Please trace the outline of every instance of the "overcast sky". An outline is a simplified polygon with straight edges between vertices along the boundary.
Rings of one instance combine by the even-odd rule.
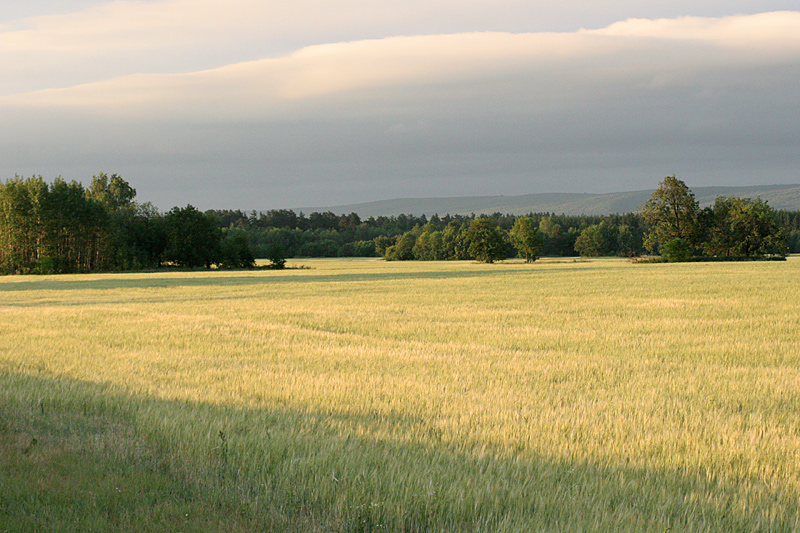
[[[506,195],[554,192],[611,192],[654,188],[663,176],[675,174],[692,186],[800,183],[800,7],[797,0],[753,1],[539,0],[153,0],[6,0],[0,3],[0,179],[37,174],[89,182],[96,172],[119,173],[138,190],[138,201],[151,201],[163,210],[189,203],[201,208],[263,209],[303,206],[324,206],[403,197]]]

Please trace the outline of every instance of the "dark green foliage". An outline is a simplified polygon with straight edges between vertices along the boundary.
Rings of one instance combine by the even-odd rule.
[[[574,248],[581,256],[588,257],[595,257],[613,255],[618,248],[619,230],[604,221],[599,224],[593,224],[584,229],[576,240]]]
[[[674,177],[667,177],[642,210],[642,216],[651,228],[645,239],[645,246],[652,251],[660,246],[662,255],[669,261],[688,261],[694,254],[694,248],[702,248],[708,257],[725,257],[748,258],[771,256],[784,256],[790,249],[789,232],[791,216],[787,214],[779,215],[763,201],[734,197],[718,197],[712,207],[699,210],[691,192],[685,184]]]
[[[386,250],[394,243],[394,239],[391,238],[385,235],[381,235],[373,239],[375,251],[380,255],[383,256],[386,254]]]
[[[50,256],[54,259],[55,272],[86,272],[102,269],[104,257],[101,251],[108,238],[108,214],[99,202],[87,197],[81,184],[74,181],[68,183],[58,177],[51,185],[44,199],[43,222],[46,237],[42,255]]]
[[[691,245],[687,240],[680,238],[675,238],[663,244],[661,252],[663,259],[668,262],[682,262],[689,261],[693,256]]]
[[[477,218],[471,222],[465,236],[469,242],[469,253],[477,260],[482,262],[491,263],[495,261],[505,259],[507,252],[507,237],[505,232],[493,219],[487,218]]]
[[[249,244],[247,234],[241,230],[233,230],[225,233],[221,243],[220,256],[219,264],[220,268],[253,268],[255,265],[255,258]]]
[[[57,179],[51,184],[36,176],[24,180],[18,176],[0,185],[0,273],[48,273],[133,270],[160,267],[164,261],[183,266],[209,266],[217,264],[226,269],[251,266],[253,257],[268,258],[275,247],[281,247],[283,257],[353,257],[382,256],[391,260],[460,260],[477,258],[467,233],[476,216],[379,216],[362,220],[357,214],[337,215],[329,212],[306,215],[287,210],[246,213],[240,210],[214,210],[201,214],[195,208],[174,209],[164,217],[152,205],[135,203],[136,190],[116,174],[99,173],[85,190],[80,183]],[[508,231],[515,247],[529,261],[539,256],[610,255],[633,257],[643,253],[645,235],[656,248],[677,232],[670,230],[680,224],[693,250],[702,250],[717,257],[777,255],[800,252],[800,212],[772,211],[764,201],[734,198],[720,199],[714,207],[696,211],[691,191],[673,176],[664,180],[662,192],[647,204],[661,218],[640,213],[600,216],[571,216],[548,213],[517,216],[497,213],[479,218],[492,221],[498,229]],[[498,244],[496,260],[514,253],[506,241],[502,255]],[[670,218],[683,205],[692,216]]]
[[[800,211],[788,211],[782,210],[773,212],[781,229],[786,236],[785,244],[787,248],[787,253],[800,253]]]
[[[269,267],[273,269],[284,269],[286,261],[285,253],[283,249],[280,245],[273,245],[268,251],[267,258],[270,262]]]
[[[414,229],[398,237],[395,244],[387,248],[384,257],[388,260],[411,260],[415,258],[413,252],[417,239],[422,232],[418,225]]]
[[[174,207],[164,218],[167,237],[167,245],[163,255],[165,261],[170,262],[178,266],[193,268],[202,266],[209,268],[220,260],[220,250],[221,232],[214,218],[201,212],[191,205],[188,205],[184,208]]]
[[[793,229],[787,232],[786,245],[786,249],[788,253],[796,253],[800,252],[800,230]]]
[[[41,256],[36,262],[31,272],[31,273],[41,275],[54,274],[60,272],[60,261],[56,258],[49,256]]]
[[[112,246],[108,253],[112,261],[114,270],[136,270],[144,268],[154,268],[160,266],[162,260],[162,256],[167,244],[167,235],[164,219],[150,203],[136,204],[130,208],[119,210],[111,213]]]
[[[650,200],[646,202],[642,209],[642,215],[650,230],[646,237],[644,244],[648,250],[655,251],[667,242],[677,238],[683,239],[693,244],[697,244],[698,236],[698,219],[699,207],[692,192],[685,183],[674,176],[664,178]]]
[[[470,223],[451,220],[443,230],[435,230],[437,222],[441,227],[442,221],[436,217],[422,227],[416,226],[411,230],[397,237],[392,245],[385,247],[383,255],[386,260],[460,260],[473,258],[468,251],[470,244],[465,234]],[[380,250],[390,240],[387,236],[376,239],[376,249]]]
[[[296,255],[303,257],[337,257],[339,254],[340,241],[336,238],[336,230],[317,230],[310,232],[313,238],[302,244],[297,251]]]
[[[443,231],[443,238],[442,243],[448,259],[457,260],[462,260],[469,259],[469,243],[466,236],[466,233],[469,223],[465,221],[461,222],[455,221],[451,221]]]
[[[448,254],[444,244],[444,232],[434,230],[432,225],[427,225],[417,239],[412,251],[415,259],[427,261],[448,259]]]
[[[340,257],[374,257],[378,255],[376,252],[374,240],[360,240],[350,243],[346,243],[339,248],[338,255]]]
[[[304,231],[299,229],[279,228],[251,228],[248,232],[249,238],[254,255],[258,258],[266,258],[271,247],[275,245],[280,245],[286,252],[287,256],[298,256],[300,248],[304,242]]]
[[[543,240],[541,255],[546,256],[570,256],[575,255],[574,245],[580,233],[581,225],[591,219],[582,219],[582,217],[571,217],[563,216],[547,215],[539,218],[539,230]]]
[[[99,202],[87,196],[81,184],[74,181],[68,182],[58,178],[48,185],[40,176],[24,179],[17,176],[0,186],[0,261],[0,270],[4,273],[41,273],[84,272],[105,268],[106,257],[103,252],[109,241],[108,222],[108,213]]]
[[[0,186],[0,273],[50,273],[125,270],[157,266],[160,262],[166,239],[161,217],[153,207],[147,204],[139,205],[133,202],[135,191],[120,176],[100,174],[94,177],[90,189],[85,189],[77,182],[66,182],[58,177],[51,185],[38,176],[27,179],[16,177]]]
[[[626,224],[620,224],[617,228],[617,254],[626,257],[634,257],[639,255],[642,245],[642,238],[641,233],[637,233],[635,228]]]
[[[309,217],[309,225],[315,228],[324,229],[336,229],[339,225],[339,217],[333,213],[328,211],[329,212],[317,213],[312,213]]]
[[[779,224],[776,214],[763,200],[733,197],[718,197],[713,207],[703,210],[703,216],[705,235],[704,249],[707,254],[713,256],[725,256],[754,257],[770,255],[784,255],[786,250],[786,236]]]
[[[527,263],[535,261],[542,246],[542,238],[536,225],[531,217],[518,217],[509,233],[511,242],[521,255],[525,257]]]

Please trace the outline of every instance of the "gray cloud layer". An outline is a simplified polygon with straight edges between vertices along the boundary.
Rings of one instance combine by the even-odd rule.
[[[5,172],[39,173],[84,179],[101,170],[121,173],[148,199],[165,208],[188,202],[204,207],[266,208],[283,206],[340,204],[394,197],[611,191],[650,188],[664,175],[676,173],[692,185],[736,185],[799,181],[800,97],[800,12],[779,12],[744,16],[621,21],[601,29],[556,33],[476,32],[381,38],[308,46],[289,54],[180,74],[156,73],[104,78],[104,69],[86,71],[84,83],[66,87],[36,79],[20,92],[7,84],[0,106],[6,126],[0,136]],[[133,36],[149,27],[157,35],[145,45],[154,49],[192,41],[191,31],[209,22],[201,17],[186,22],[169,38],[143,21],[133,21],[118,42],[119,51],[131,49]],[[73,42],[69,57],[84,57],[93,42],[108,40],[114,25],[79,39],[73,26],[64,30],[57,18],[30,31],[49,32],[51,42]],[[0,50],[20,49],[19,58],[33,53],[32,37],[17,30],[0,34]],[[165,18],[179,19],[181,2],[152,2]],[[236,12],[217,26],[220,36],[238,25]],[[91,11],[81,23],[91,28],[99,15]],[[25,68],[21,59],[6,66],[5,71]],[[256,4],[239,0],[243,10]],[[410,12],[424,8],[412,2]]]

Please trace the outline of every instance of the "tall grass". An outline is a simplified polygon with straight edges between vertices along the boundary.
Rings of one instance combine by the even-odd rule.
[[[800,529],[800,302],[797,290],[800,259],[780,263],[632,264],[622,261],[507,263],[387,263],[375,260],[314,260],[310,270],[0,278],[0,395],[17,418],[34,417],[40,403],[72,416],[77,413],[128,423],[135,435],[118,445],[127,449],[140,439],[178,483],[243,511],[245,523],[274,529],[361,530],[592,530],[783,531]]]

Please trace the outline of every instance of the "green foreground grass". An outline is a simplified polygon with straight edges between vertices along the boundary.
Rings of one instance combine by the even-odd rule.
[[[800,529],[800,258],[784,262],[633,265],[621,260],[495,264],[306,260],[309,270],[127,274],[0,278],[0,530],[60,530],[573,531],[790,531]]]

